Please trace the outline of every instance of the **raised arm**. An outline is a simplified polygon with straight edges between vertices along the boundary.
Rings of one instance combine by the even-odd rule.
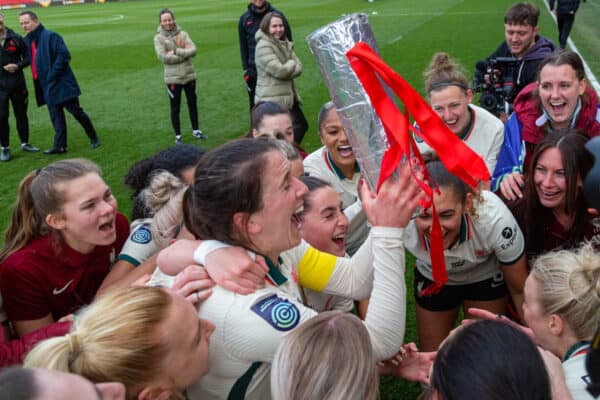
[[[242,294],[251,293],[264,285],[264,278],[268,270],[263,258],[252,259],[246,250],[240,247],[228,246],[226,245],[205,255],[205,266],[211,278],[219,285],[231,291]],[[199,255],[196,251],[202,242],[198,240],[180,239],[161,251],[158,256],[157,263],[163,273],[170,275],[175,275],[181,272],[189,265],[202,264],[202,260],[197,259]]]
[[[504,140],[497,157],[497,163],[492,175],[491,186],[491,190],[495,192],[500,191],[505,198],[509,200],[515,200],[522,195],[521,186],[523,182],[522,176],[523,172],[523,162],[525,158],[525,146],[520,134],[521,126],[514,112],[505,125]]]

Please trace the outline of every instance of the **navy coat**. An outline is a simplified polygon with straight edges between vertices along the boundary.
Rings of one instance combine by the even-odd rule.
[[[46,104],[53,106],[61,104],[69,100],[80,96],[81,92],[75,77],[69,65],[71,57],[67,47],[64,41],[60,35],[54,32],[46,30],[41,23],[36,29],[28,34],[25,38],[28,48],[29,53],[31,56],[31,43],[36,42],[36,56],[34,61],[37,69],[38,78],[35,82],[36,98],[38,106]]]

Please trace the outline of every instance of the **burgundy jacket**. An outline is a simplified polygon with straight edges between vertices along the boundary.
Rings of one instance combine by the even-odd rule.
[[[5,340],[3,331],[0,328],[0,368],[18,364],[21,364],[28,352],[39,342],[45,339],[52,337],[65,335],[69,330],[72,322],[57,322],[39,329],[33,332],[29,333],[18,339],[6,341]]]

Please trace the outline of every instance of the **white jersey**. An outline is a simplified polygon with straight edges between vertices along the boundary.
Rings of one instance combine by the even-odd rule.
[[[500,264],[509,265],[514,264],[524,253],[524,238],[516,220],[503,202],[494,194],[488,191],[481,191],[482,200],[476,203],[476,216],[463,215],[461,223],[459,240],[450,248],[444,251],[448,280],[447,285],[459,285],[478,282],[491,278],[500,273]],[[419,272],[427,278],[433,281],[428,240],[420,234],[413,219],[408,225],[405,236],[405,246],[416,258],[416,266]]]
[[[122,249],[117,259],[126,261],[132,264],[136,267],[148,259],[159,250],[152,238],[151,228],[152,218],[148,218],[144,219],[137,219],[131,223],[131,230],[129,236],[124,244]]]
[[[367,220],[358,197],[358,185],[361,175],[358,169],[351,179],[347,179],[329,156],[325,146],[308,155],[303,161],[305,172],[310,175],[321,179],[329,183],[339,195],[342,202],[342,208],[348,220],[348,228],[346,236],[346,251],[351,255],[355,253],[365,240],[369,232],[369,228],[367,224]]]
[[[270,399],[270,364],[283,336],[301,323],[314,316],[318,313],[303,305],[298,282],[312,289],[348,297],[363,296],[365,288],[373,287],[369,309],[364,323],[370,335],[375,355],[380,360],[387,359],[398,351],[403,339],[405,322],[406,290],[404,279],[404,249],[402,243],[403,228],[373,228],[371,237],[352,259],[336,257],[317,252],[304,242],[281,255],[279,268],[270,263],[267,287],[249,295],[240,295],[218,287],[213,288],[213,294],[200,305],[199,315],[215,324],[216,328],[210,339],[210,368],[208,374],[186,391],[191,400],[208,399]],[[331,280],[324,285],[322,277],[309,277],[303,280],[303,275],[310,275],[313,264],[322,257],[327,265],[328,257],[336,259],[334,269],[328,275]],[[150,284],[169,286],[168,282],[156,273]],[[360,266],[356,261],[368,262]],[[364,255],[372,253],[372,258]]]
[[[486,110],[473,104],[469,104],[469,108],[473,111],[471,124],[467,129],[459,138],[467,144],[471,149],[482,157],[485,162],[491,175],[494,171],[497,161],[497,157],[504,140],[504,125],[502,121]],[[415,135],[415,141],[421,153],[424,154],[433,152],[430,146],[421,139]]]
[[[352,311],[354,307],[354,301],[350,298],[332,295],[315,291],[308,289],[301,288],[303,304],[319,313],[324,311],[337,310],[347,312]]]
[[[571,348],[565,357],[565,359],[562,364],[565,377],[565,382],[573,400],[592,400],[595,398],[585,389],[591,380],[585,366],[586,353],[590,348],[590,344],[587,342],[580,342]]]
[[[320,313],[325,311],[336,310],[347,312],[352,311],[354,307],[354,300],[347,297],[338,296],[300,287],[304,305]]]

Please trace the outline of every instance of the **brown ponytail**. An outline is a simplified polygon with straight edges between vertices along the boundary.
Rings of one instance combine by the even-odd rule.
[[[8,256],[27,245],[32,240],[51,232],[45,221],[47,215],[61,211],[65,201],[63,191],[60,187],[61,183],[73,180],[90,173],[100,174],[100,170],[97,165],[86,159],[70,159],[55,162],[42,169],[31,172],[24,177],[19,186],[18,194],[11,218],[11,222],[6,231],[4,245],[0,251],[0,262],[4,261]]]

